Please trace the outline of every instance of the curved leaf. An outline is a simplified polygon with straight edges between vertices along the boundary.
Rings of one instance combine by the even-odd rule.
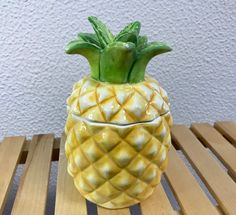
[[[79,54],[85,57],[88,61],[90,65],[91,71],[91,76],[96,79],[99,80],[99,73],[100,55],[100,48],[93,44],[88,42],[86,42],[80,39],[68,43],[65,49],[66,53],[69,54]]]
[[[114,37],[111,32],[106,26],[105,24],[100,21],[97,17],[91,16],[89,17],[88,18],[89,22],[91,23],[94,30],[100,42],[102,48],[103,48],[107,47],[105,46],[113,42],[114,38]]]
[[[144,80],[145,70],[147,65],[152,58],[157,55],[167,52],[171,51],[171,49],[169,46],[164,43],[160,42],[151,42],[153,43],[148,43],[146,47],[139,52],[137,58],[129,75],[129,82],[132,83],[136,83]]]
[[[94,49],[94,51],[99,50],[99,49],[100,48],[95,45],[89,42],[87,42],[79,39],[77,40],[76,40],[69,42],[65,48],[65,52],[68,54],[81,54],[82,50],[89,49]]]
[[[138,21],[134,21],[136,22],[133,22],[126,26],[115,38],[116,41],[128,42],[132,42],[136,44],[137,42],[137,38],[140,31],[141,25],[142,24]]]
[[[78,38],[80,38],[84,41],[91,43],[99,47],[100,47],[100,43],[98,39],[96,34],[90,33],[79,33],[77,34]]]

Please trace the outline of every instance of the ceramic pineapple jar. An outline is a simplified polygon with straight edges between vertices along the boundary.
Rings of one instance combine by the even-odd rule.
[[[138,203],[151,195],[154,189],[160,182],[161,175],[167,166],[167,154],[171,143],[170,128],[172,121],[167,94],[157,81],[145,74],[146,67],[151,58],[157,55],[172,50],[167,45],[161,42],[147,42],[147,36],[139,36],[140,24],[137,20],[126,27],[115,37],[104,24],[94,16],[88,18],[96,34],[84,33],[79,33],[77,39],[69,43],[66,48],[66,54],[79,54],[87,58],[91,69],[90,74],[75,84],[72,92],[67,101],[68,116],[65,128],[67,137],[65,146],[68,163],[68,172],[73,178],[75,186],[84,197],[90,201],[107,208],[122,208]]]

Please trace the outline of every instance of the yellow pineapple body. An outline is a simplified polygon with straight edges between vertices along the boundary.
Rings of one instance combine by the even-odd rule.
[[[65,148],[68,161],[68,172],[74,179],[75,186],[85,198],[101,206],[108,208],[123,208],[137,203],[145,199],[151,195],[156,185],[160,183],[161,174],[165,170],[167,163],[167,153],[171,144],[170,131],[170,127],[172,124],[172,119],[169,109],[168,98],[165,91],[161,88],[157,81],[148,77],[142,82],[135,84],[110,84],[96,81],[90,77],[86,77],[74,85],[73,92],[67,101],[68,105],[68,117],[65,129],[67,136]]]
[[[67,101],[68,113],[73,113],[73,114],[87,119],[92,121],[105,122],[116,124],[122,124],[122,125],[153,120],[169,112],[169,106],[167,94],[155,79],[146,76],[145,81],[134,84],[114,84],[97,81],[89,77],[86,77],[80,81],[74,84],[73,91]]]

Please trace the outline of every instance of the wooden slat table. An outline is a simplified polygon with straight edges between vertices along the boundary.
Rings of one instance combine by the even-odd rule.
[[[172,139],[173,145],[170,150],[169,155],[169,165],[163,177],[164,183],[159,185],[151,197],[139,204],[130,208],[115,210],[109,210],[99,207],[92,203],[85,200],[74,187],[72,179],[66,172],[67,162],[64,149],[65,137],[63,134],[61,138],[54,138],[54,134],[43,134],[33,136],[32,140],[26,140],[24,136],[12,137],[6,137],[0,144],[0,214],[17,214],[30,215],[53,214],[52,210],[46,210],[49,191],[48,192],[51,162],[54,162],[58,168],[57,175],[57,182],[56,190],[50,189],[50,192],[55,192],[55,205],[49,207],[55,208],[54,214],[59,215],[150,215],[230,215],[236,215],[236,124],[232,122],[217,122],[213,125],[206,123],[194,123],[189,127],[182,125],[174,125],[172,129]],[[18,164],[23,164],[24,168],[10,211],[6,206],[10,198],[11,189],[12,183]]]

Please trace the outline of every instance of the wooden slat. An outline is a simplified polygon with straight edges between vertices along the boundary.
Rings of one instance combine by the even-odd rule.
[[[142,211],[142,215],[155,215],[159,214],[164,215],[171,215],[176,214],[173,209],[169,201],[161,184],[157,186],[153,194],[147,199],[140,203],[141,211]]]
[[[52,161],[58,161],[59,159],[59,154],[60,142],[60,138],[56,137],[58,138],[54,138],[53,150],[52,155]],[[26,140],[23,148],[22,151],[19,163],[22,164],[24,164],[26,161],[27,156],[29,148],[31,141],[32,140]]]
[[[221,133],[235,146],[236,146],[236,124],[232,122],[228,121],[223,121],[225,122],[216,122],[214,125],[215,128]]]
[[[210,125],[206,123],[196,123],[192,124],[191,129],[197,137],[215,153],[217,157],[221,160],[231,173],[230,175],[235,179],[236,179],[236,148],[232,145],[214,128]]]
[[[25,139],[25,143],[23,147],[22,152],[28,152],[30,147],[31,143],[32,140],[28,139],[26,141]],[[60,149],[60,137],[57,137],[55,138],[54,139],[53,149]]]
[[[20,215],[18,214],[30,215],[35,214],[40,215],[45,213],[46,202],[47,198],[47,192],[48,184],[50,169],[52,151],[54,139],[54,135],[50,134],[45,135],[37,135],[33,136],[33,138],[29,148],[29,151],[25,165],[23,176],[21,178],[20,182],[15,201],[13,207],[12,214]]]
[[[83,198],[75,187],[73,181],[72,177],[67,173],[67,160],[65,154],[64,146],[66,137],[63,133],[60,144],[60,151],[58,169],[57,185],[56,194],[55,215],[87,215],[86,204],[86,202],[84,198]]]
[[[178,156],[176,151],[173,146],[172,146],[168,155],[169,159],[169,163],[165,174],[170,185],[175,194],[175,195],[184,214],[191,215],[207,214],[208,215],[219,215],[219,213],[209,200],[196,181],[183,162]]]
[[[114,210],[102,208],[103,207],[98,207],[98,215],[130,215],[130,213],[129,208],[119,209]]]
[[[209,154],[205,148],[189,129],[185,126],[181,125],[175,125],[172,129],[172,138],[176,143],[185,153],[197,171],[199,175],[205,183],[212,194],[218,202],[222,210],[227,214],[234,215],[236,210],[236,185],[230,176],[224,172],[224,171],[216,161]]]
[[[8,137],[4,139],[0,146],[0,214],[2,213],[7,197],[12,179],[15,172],[16,167],[19,160],[20,156],[23,146],[24,145],[25,137],[19,137]]]

